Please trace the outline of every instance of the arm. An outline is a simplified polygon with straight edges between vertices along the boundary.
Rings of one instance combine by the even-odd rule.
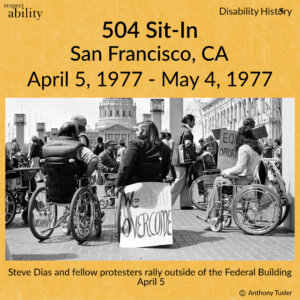
[[[87,176],[89,176],[97,169],[99,160],[97,156],[93,154],[93,152],[88,148],[84,146],[82,146],[77,149],[77,156],[78,160],[83,161],[85,164],[87,168],[86,173]]]
[[[105,155],[100,155],[99,158],[98,168],[104,173],[115,173],[116,171],[116,169],[112,166],[111,165],[108,161],[108,159],[106,159],[106,153],[103,154]]]
[[[245,149],[242,147],[240,147],[238,153],[238,160],[235,166],[233,167],[222,171],[222,175],[241,174],[246,168],[247,163],[250,156],[250,150]]]

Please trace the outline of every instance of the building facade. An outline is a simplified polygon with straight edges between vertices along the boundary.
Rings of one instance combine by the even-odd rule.
[[[93,139],[90,143],[94,144],[97,134],[103,137],[104,141],[109,140],[114,140],[118,142],[121,138],[127,145],[130,140],[133,140],[135,137],[135,129],[132,127],[136,126],[136,105],[132,98],[104,98],[99,105],[99,120],[95,126],[95,130],[92,135]]]
[[[213,98],[204,105],[202,109],[204,132],[205,137],[211,134],[211,130],[219,128],[225,128],[236,131],[242,124],[244,119],[250,117],[254,119],[256,123],[256,126],[265,125],[268,133],[268,138],[272,139],[272,140],[281,138],[282,130],[282,98]]]

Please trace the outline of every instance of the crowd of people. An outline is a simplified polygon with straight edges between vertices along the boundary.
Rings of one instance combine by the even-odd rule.
[[[57,139],[45,144],[34,135],[28,155],[31,167],[39,167],[39,158],[60,155],[66,155],[81,164],[85,173],[89,175],[95,172],[98,178],[97,183],[102,184],[107,179],[114,180],[117,194],[124,186],[138,182],[161,182],[165,181],[171,183],[171,200],[173,206],[180,195],[180,209],[192,209],[193,205],[189,196],[189,185],[192,176],[199,177],[203,169],[217,169],[218,151],[218,141],[211,135],[206,138],[200,138],[199,143],[196,147],[192,130],[195,124],[195,117],[188,113],[181,121],[181,127],[174,137],[168,132],[159,132],[155,124],[151,121],[145,121],[136,125],[136,139],[131,141],[126,146],[123,140],[117,142],[113,140],[103,141],[103,137],[98,137],[96,145],[91,147],[89,139],[85,133],[87,121],[83,115],[75,115],[70,121],[63,124],[59,130]],[[238,154],[237,165],[227,170],[222,170],[222,175],[241,174],[253,175],[254,170],[261,157],[274,157],[281,161],[282,152],[280,140],[275,140],[272,146],[268,142],[262,145],[253,134],[255,123],[253,119],[249,118],[244,121],[242,128],[238,130],[236,150]],[[15,139],[13,139],[7,166],[18,167],[13,159],[14,155],[21,150]],[[216,188],[212,193],[208,211],[209,219],[217,193]],[[40,171],[37,175],[37,181],[43,181],[43,176]],[[216,181],[225,181],[224,177],[219,177]]]

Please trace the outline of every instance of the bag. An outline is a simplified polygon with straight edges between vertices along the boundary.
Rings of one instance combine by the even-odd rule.
[[[179,144],[179,163],[182,164],[189,164],[193,162],[194,160],[194,153],[195,153],[193,145],[186,146],[185,144]]]

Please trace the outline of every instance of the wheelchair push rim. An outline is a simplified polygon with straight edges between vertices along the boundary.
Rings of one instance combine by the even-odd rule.
[[[235,223],[240,229],[249,234],[260,235],[271,232],[277,225],[280,221],[282,212],[281,201],[271,189],[265,186],[258,184],[254,184],[245,187],[240,191],[238,193],[235,197],[232,204],[232,215]]]
[[[28,220],[31,231],[36,238],[42,241],[50,237],[54,230],[54,228],[57,218],[57,206],[53,203],[47,202],[46,196],[46,192],[45,187],[39,187],[35,191],[31,197],[29,202],[28,213]]]

